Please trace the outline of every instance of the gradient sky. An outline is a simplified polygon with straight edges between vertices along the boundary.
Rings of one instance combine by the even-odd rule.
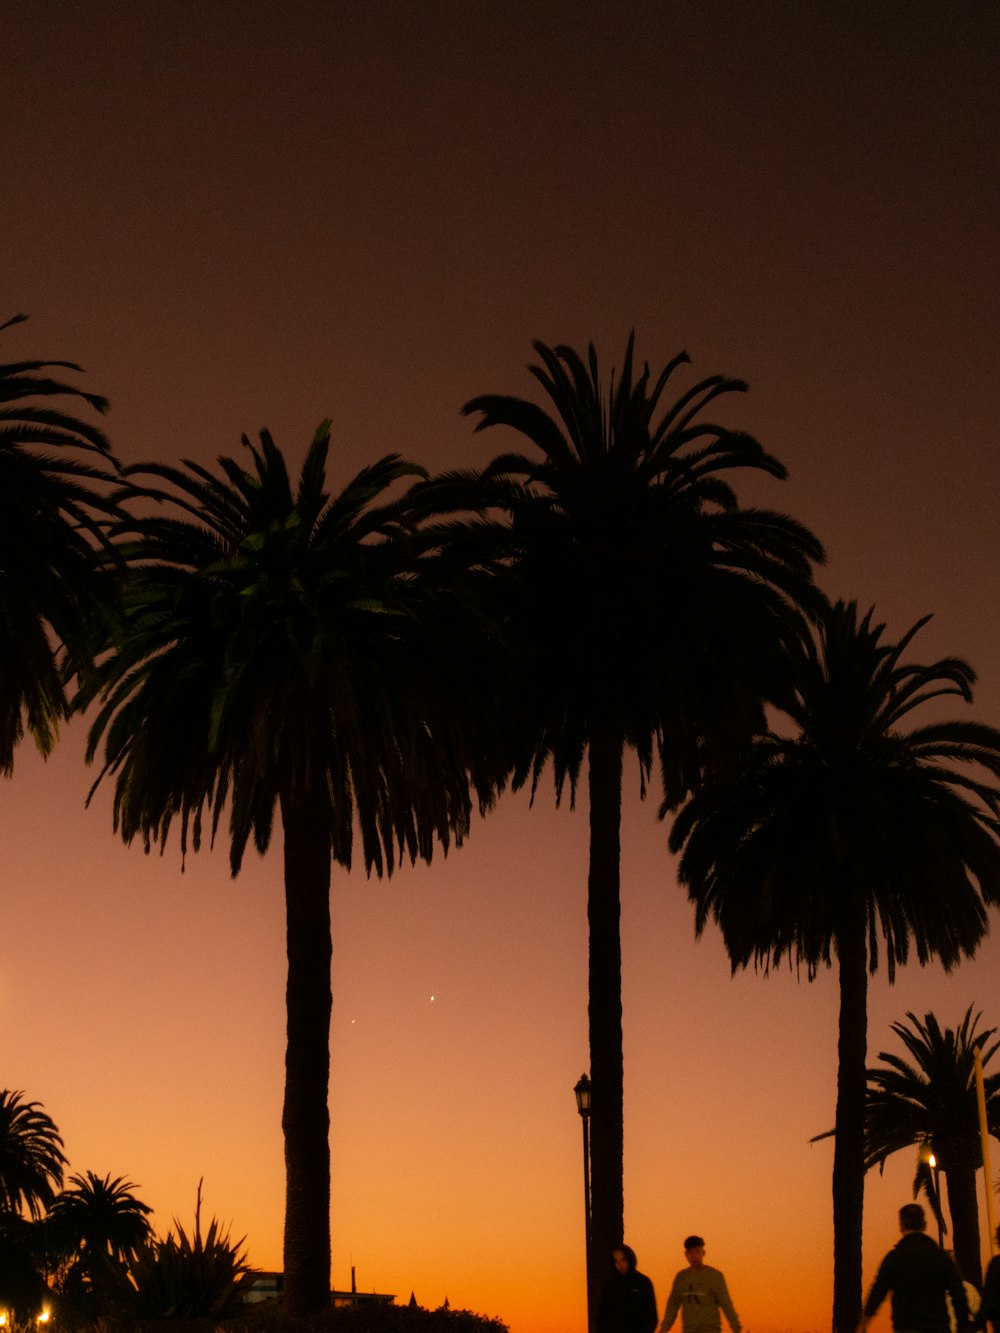
[[[827,544],[826,591],[876,606],[895,634],[934,611],[915,652],[965,655],[981,674],[974,716],[1000,723],[998,616],[998,163],[1000,11],[993,0],[662,0],[658,3],[224,0],[7,0],[0,142],[0,318],[24,310],[32,321],[2,335],[0,358],[75,358],[113,405],[107,426],[123,459],[212,459],[266,425],[298,464],[319,419],[332,417],[334,482],[392,450],[435,468],[486,461],[506,442],[473,434],[458,409],[474,393],[530,391],[531,338],[587,344],[618,363],[630,327],[654,367],[686,347],[697,377],[724,371],[751,384],[718,415],[757,434],[791,469],[787,483],[754,480],[740,495],[789,511]],[[460,851],[384,882],[334,873],[333,1281],[398,1294],[502,1316],[515,1333],[577,1333],[584,1326],[581,1146],[572,1088],[586,1064],[586,802],[556,811],[550,789],[507,797]],[[190,1226],[197,1185],[263,1268],[280,1266],[282,1213],[283,908],[279,849],[230,881],[224,848],[181,861],[116,842],[105,792],[85,811],[84,728],[75,725],[47,765],[26,747],[0,794],[3,912],[0,957],[0,1083],[42,1102],[62,1129],[72,1169],[123,1174],[139,1184],[162,1232],[175,1215]],[[831,1145],[807,1143],[834,1120],[837,981],[731,975],[717,936],[698,942],[657,821],[627,769],[623,901],[627,1237],[663,1301],[687,1232],[701,1231],[751,1333],[808,1333],[828,1327],[832,1280]],[[1000,1025],[997,936],[952,976],[915,966],[871,984],[869,1052],[893,1045],[888,1026],[911,1010],[954,1025],[971,1002]],[[864,1281],[894,1237],[896,1208],[909,1197],[914,1162],[905,1154],[867,1184]]]

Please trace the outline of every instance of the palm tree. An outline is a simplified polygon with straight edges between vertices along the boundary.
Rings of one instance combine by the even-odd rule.
[[[964,1278],[982,1288],[976,1173],[982,1164],[975,1072],[975,1051],[978,1046],[984,1068],[1000,1048],[1000,1042],[989,1044],[997,1029],[976,1030],[982,1014],[973,1014],[971,1005],[955,1029],[942,1029],[933,1012],[926,1015],[922,1023],[912,1012],[905,1015],[909,1023],[893,1023],[892,1030],[905,1045],[912,1062],[891,1052],[879,1052],[880,1066],[868,1070],[865,1128],[865,1167],[882,1166],[892,1153],[917,1146],[932,1153],[946,1181],[953,1236],[955,1259]],[[1000,1137],[1000,1072],[983,1077],[989,1132]],[[917,1180],[935,1189],[922,1170]]]
[[[676,356],[654,380],[647,365],[637,370],[630,336],[620,376],[604,391],[593,345],[585,362],[571,347],[533,344],[541,363],[529,367],[556,412],[520,398],[486,394],[467,403],[464,412],[479,417],[476,428],[507,427],[533,446],[533,453],[504,453],[482,470],[437,477],[426,490],[427,504],[459,516],[437,529],[443,540],[467,545],[510,565],[508,631],[522,652],[520,736],[524,748],[515,781],[531,781],[533,794],[551,759],[558,802],[567,787],[573,803],[585,755],[590,807],[589,924],[589,1028],[592,1092],[592,1238],[589,1283],[592,1309],[607,1258],[623,1236],[623,1094],[620,917],[620,826],[624,752],[634,750],[643,794],[658,755],[666,792],[673,798],[686,791],[703,765],[721,762],[736,741],[763,724],[763,701],[781,692],[782,644],[800,633],[800,606],[812,596],[811,567],[823,554],[813,535],[781,514],[740,508],[726,474],[741,467],[783,478],[785,469],[752,438],[701,419],[714,400],[747,386],[717,375],[699,382],[661,409],[664,390],[688,356]]]
[[[114,462],[105,435],[95,426],[50,405],[55,396],[71,396],[104,413],[107,400],[51,377],[51,369],[79,370],[74,363],[31,360],[0,365],[0,486],[5,502],[4,524],[0,525],[0,658],[4,665],[0,695],[0,772],[12,773],[14,750],[27,728],[44,755],[54,746],[59,721],[67,716],[66,676],[87,670],[91,659],[93,619],[106,613],[105,583],[95,571],[93,552],[104,540],[104,527],[113,509],[102,486],[114,480]],[[0,326],[0,332],[26,318],[18,315]]]
[[[0,1213],[37,1220],[49,1208],[62,1181],[66,1159],[62,1152],[63,1142],[56,1126],[38,1102],[24,1102],[22,1091],[1,1090],[0,1095]]]
[[[388,489],[422,473],[393,455],[365,468],[332,500],[326,491],[327,422],[316,433],[294,492],[283,456],[266,431],[258,447],[243,437],[251,465],[220,457],[218,474],[190,461],[179,467],[151,464],[129,470],[129,479],[148,506],[120,528],[130,572],[124,588],[123,627],[101,671],[102,706],[91,729],[89,755],[104,741],[103,776],[115,776],[114,820],[124,839],[164,843],[176,817],[183,851],[200,846],[204,816],[214,836],[227,806],[231,870],[238,873],[249,838],[262,855],[268,848],[276,809],[283,827],[288,966],[286,1080],[282,1121],[286,1159],[285,1305],[294,1314],[328,1305],[330,1286],[329,1148],[330,882],[332,860],[350,868],[356,823],[366,870],[391,873],[397,856],[431,858],[435,843],[460,842],[468,829],[474,794],[484,809],[493,796],[493,772],[482,736],[480,689],[493,690],[500,663],[488,644],[456,643],[459,597],[437,580],[438,563],[411,543],[405,497],[388,498]]]
[[[128,1288],[126,1268],[133,1263],[153,1233],[149,1219],[152,1209],[134,1195],[135,1185],[123,1178],[100,1177],[89,1170],[85,1176],[73,1175],[68,1186],[54,1199],[46,1223],[49,1244],[53,1252],[68,1264],[62,1283],[63,1294],[77,1293],[91,1313],[106,1313],[120,1303]]]
[[[1000,789],[1000,731],[971,721],[938,721],[905,730],[911,714],[941,696],[955,695],[971,703],[974,672],[960,659],[945,658],[926,666],[904,662],[910,643],[927,618],[914,625],[896,644],[885,643],[871,611],[859,621],[855,604],[840,602],[823,619],[815,641],[799,649],[796,696],[787,708],[796,733],[771,731],[754,741],[737,775],[705,784],[677,814],[669,843],[682,854],[678,874],[696,908],[697,934],[712,917],[721,928],[734,971],[751,963],[766,970],[784,960],[804,964],[810,979],[836,956],[839,970],[840,1006],[833,1180],[835,1333],[853,1333],[861,1311],[861,1252],[865,1158],[865,1111],[868,972],[878,968],[881,938],[889,982],[914,948],[921,965],[936,956],[947,969],[974,952],[987,930],[987,905],[1000,903]]]
[[[131,1261],[151,1234],[150,1216],[152,1209],[134,1195],[135,1185],[123,1177],[112,1178],[108,1174],[102,1179],[90,1170],[84,1175],[71,1176],[67,1187],[53,1201],[50,1212],[66,1248],[82,1255],[88,1267],[108,1261],[115,1265]]]

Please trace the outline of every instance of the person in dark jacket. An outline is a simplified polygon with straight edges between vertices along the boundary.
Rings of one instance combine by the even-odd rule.
[[[636,1270],[636,1254],[629,1246],[621,1245],[612,1251],[614,1272],[601,1289],[597,1317],[597,1333],[654,1333],[658,1322],[656,1302],[653,1284],[649,1278]]]
[[[895,1333],[949,1333],[951,1326],[947,1297],[951,1297],[958,1333],[965,1333],[969,1324],[968,1302],[962,1279],[951,1257],[926,1234],[926,1219],[923,1208],[918,1204],[913,1203],[902,1206],[899,1215],[901,1239],[882,1261],[864,1306],[859,1333],[863,1331],[890,1291],[892,1323]]]
[[[985,1329],[987,1324],[991,1325],[995,1333],[1000,1333],[1000,1254],[995,1254],[991,1259],[986,1271],[981,1302],[976,1321],[977,1328]],[[1000,1226],[996,1233],[997,1245],[1000,1246]]]

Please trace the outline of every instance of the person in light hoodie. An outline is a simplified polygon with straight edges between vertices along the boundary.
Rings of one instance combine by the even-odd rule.
[[[706,1247],[702,1236],[691,1234],[684,1240],[683,1245],[688,1267],[678,1272],[674,1280],[659,1329],[659,1333],[668,1333],[680,1311],[683,1333],[721,1333],[720,1312],[724,1314],[733,1333],[741,1333],[742,1325],[731,1300],[724,1275],[721,1271],[704,1263]]]

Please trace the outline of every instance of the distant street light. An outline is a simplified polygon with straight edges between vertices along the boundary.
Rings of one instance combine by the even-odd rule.
[[[574,1087],[577,1108],[582,1121],[585,1218],[585,1249],[587,1296],[587,1314],[588,1330],[593,1333],[594,1324],[592,1307],[591,1238],[591,1191],[590,1168],[590,1139],[589,1122],[591,1110],[591,1083],[585,1072]]]

